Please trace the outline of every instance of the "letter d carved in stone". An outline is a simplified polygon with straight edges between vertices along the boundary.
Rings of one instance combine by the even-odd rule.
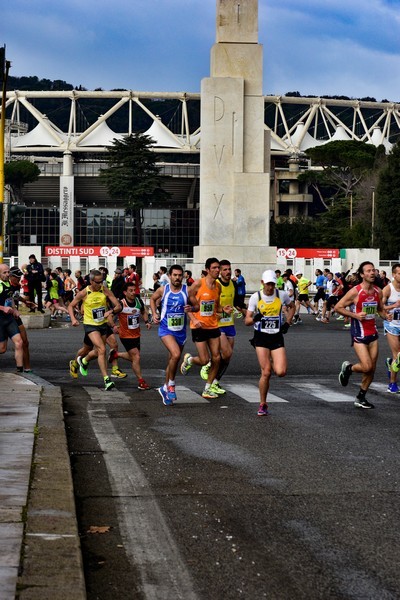
[[[225,111],[224,101],[220,97],[216,96],[214,96],[214,120],[215,122],[219,121],[224,117]]]

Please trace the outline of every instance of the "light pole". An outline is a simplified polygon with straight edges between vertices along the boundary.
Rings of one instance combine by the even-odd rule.
[[[0,117],[0,259],[3,259],[4,243],[5,217],[4,212],[4,197],[5,175],[4,171],[5,169],[5,141],[4,143],[5,125],[6,99],[6,88],[9,69],[11,64],[5,57],[5,46],[0,49],[0,80],[2,84],[1,114]]]
[[[373,249],[374,245],[374,237],[375,217],[375,187],[371,186],[372,194],[372,205],[371,224],[371,230],[372,228],[371,235],[371,246]]]

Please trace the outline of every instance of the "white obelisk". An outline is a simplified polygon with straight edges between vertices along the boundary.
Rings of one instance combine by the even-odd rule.
[[[196,266],[203,266],[206,259],[211,256],[231,260],[233,268],[240,267],[251,287],[258,286],[262,272],[266,267],[276,265],[276,248],[269,247],[270,187],[270,146],[269,133],[264,126],[264,103],[262,85],[262,47],[258,42],[258,0],[217,0],[216,42],[211,51],[211,76],[202,80],[201,91],[201,147],[200,172],[200,245],[194,249],[194,262]]]

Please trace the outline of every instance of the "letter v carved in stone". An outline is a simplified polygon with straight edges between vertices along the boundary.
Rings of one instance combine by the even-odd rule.
[[[224,145],[221,147],[220,148],[215,145],[214,144],[214,149],[215,157],[218,168],[220,168],[224,151],[225,145]]]

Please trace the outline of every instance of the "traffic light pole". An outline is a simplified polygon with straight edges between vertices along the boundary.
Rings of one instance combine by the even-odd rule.
[[[10,67],[10,62],[5,60],[1,65],[2,73],[2,97],[1,104],[0,127],[0,223],[1,227],[0,232],[0,259],[3,259],[5,232],[5,219],[4,202],[5,180],[5,137],[6,89],[9,69]]]

